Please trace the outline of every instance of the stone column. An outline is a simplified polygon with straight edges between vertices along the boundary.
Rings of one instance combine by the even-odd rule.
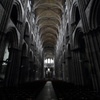
[[[19,77],[19,81],[20,85],[22,83],[28,82],[28,74],[29,62],[29,58],[27,56],[23,56],[21,60],[20,72]]]
[[[21,50],[20,50],[16,48],[11,48],[10,51],[10,56],[8,60],[8,63],[6,73],[6,78],[5,79],[6,85],[12,85],[10,86],[17,85],[18,84],[19,72],[20,66],[20,62],[21,58],[20,60],[21,54]]]
[[[34,79],[35,75],[34,76],[35,72],[34,63],[33,61],[30,61],[29,72],[29,80],[31,83]]]
[[[91,33],[89,31],[89,27],[85,12],[85,10],[84,1],[82,0],[78,0],[79,6],[79,10],[82,21],[84,33],[85,33],[84,36],[85,34],[84,38],[86,45],[88,52],[87,50],[90,64],[90,69],[89,67],[92,80],[93,86],[93,87],[95,90],[98,89],[98,85],[96,73],[98,73],[99,76],[97,77],[100,77],[99,73],[97,72],[99,71],[95,72],[95,70],[96,70],[99,68],[95,69],[95,66],[97,67],[98,66],[94,65],[94,63],[93,63],[95,59],[93,58],[96,58],[92,56],[96,56],[92,53],[91,53],[93,49],[94,51],[93,42],[92,44],[93,40],[91,42],[92,36],[90,35]],[[89,34],[86,34],[87,33]]]

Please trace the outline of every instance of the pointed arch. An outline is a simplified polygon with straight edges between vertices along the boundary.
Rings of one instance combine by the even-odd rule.
[[[13,5],[15,5],[17,9],[18,15],[18,20],[19,22],[23,22],[24,18],[24,10],[20,1],[19,0],[15,0]]]
[[[73,34],[72,39],[72,44],[71,42],[72,48],[76,49],[79,48],[79,39],[81,39],[83,35],[82,28],[78,27]]]
[[[71,9],[71,14],[70,12],[71,16],[70,14],[71,22],[71,24],[76,24],[77,25],[80,19],[80,16],[78,6],[77,2],[74,2]]]
[[[18,48],[20,44],[20,37],[18,31],[15,29],[17,28],[11,27],[8,26],[8,29],[6,31],[6,38],[8,38],[12,43],[14,48]]]

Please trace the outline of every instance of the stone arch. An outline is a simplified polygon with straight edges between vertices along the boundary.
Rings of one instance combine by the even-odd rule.
[[[47,10],[43,12],[37,17],[36,22],[37,22],[41,19],[45,18],[49,18],[58,19],[56,20],[60,21],[61,24],[61,19],[59,15],[50,10],[50,14],[48,15],[47,11],[48,12]],[[45,15],[45,16],[44,17],[44,15]]]
[[[18,18],[18,14],[17,7],[14,5],[13,5],[10,17],[12,21],[16,26],[18,22],[17,23]]]
[[[6,31],[4,45],[5,49],[4,47],[4,52],[2,64],[0,72],[0,77],[2,74],[3,77],[1,78],[6,80],[6,85],[10,84],[12,79],[12,77],[11,79],[12,73],[14,73],[14,69],[17,69],[14,67],[15,61],[18,62],[18,59],[16,55],[18,53],[19,45],[19,39],[18,34],[15,28],[13,27],[9,27]]]
[[[74,34],[74,38],[73,36],[74,40],[74,48],[77,48],[75,49],[80,48],[79,40],[80,42],[82,37],[83,37],[83,33],[81,28],[77,28]]]
[[[74,34],[74,35],[73,41],[74,40],[73,44],[74,42],[73,47],[73,53],[72,57],[73,55],[74,69],[76,70],[75,74],[76,72],[76,85],[78,83],[82,85],[86,85],[87,86],[92,87],[92,80],[89,69],[90,66],[88,56],[87,49],[84,37],[83,32],[81,28],[77,28]]]
[[[14,7],[15,5],[17,12],[18,15],[16,16],[18,16],[17,21],[20,23],[22,23],[24,19],[24,15],[23,8],[21,2],[18,1],[20,0],[15,0],[13,6]],[[13,8],[12,9],[13,11]]]
[[[8,38],[11,42],[13,46],[13,48],[18,48],[20,43],[20,39],[19,34],[15,28],[13,27],[8,27],[8,29],[6,31],[6,40]]]
[[[80,16],[78,6],[77,2],[74,2],[71,9],[71,17],[70,15],[71,19],[71,23],[73,26],[73,24],[77,25],[80,19]]]
[[[92,3],[92,5],[90,9],[89,18],[88,17],[89,21],[89,25],[91,29],[94,29],[98,27],[99,25],[100,27],[100,1],[98,0],[93,0]]]
[[[48,3],[50,4],[46,3],[41,4],[39,3],[40,4],[35,4],[34,10],[38,9],[36,8],[41,8],[43,6],[50,6],[50,8],[52,4],[53,6],[53,8],[57,8],[58,9],[62,11],[60,12],[63,12],[63,8],[61,4],[57,2],[55,3],[57,4],[52,3]]]

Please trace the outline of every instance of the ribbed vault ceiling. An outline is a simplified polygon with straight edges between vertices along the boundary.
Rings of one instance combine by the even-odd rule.
[[[44,50],[44,53],[46,57],[50,57],[54,55],[55,45],[56,47],[57,38],[59,34],[59,28],[61,24],[61,18],[63,11],[63,5],[62,7],[64,0],[34,0],[34,10],[36,18],[36,23],[38,27],[38,32],[40,36],[43,46]]]

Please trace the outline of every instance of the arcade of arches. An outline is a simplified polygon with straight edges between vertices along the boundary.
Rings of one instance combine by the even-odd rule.
[[[98,0],[0,0],[0,99],[3,100],[43,100],[73,100],[77,99],[78,100],[100,100],[100,93],[99,95],[100,89],[100,1]]]

